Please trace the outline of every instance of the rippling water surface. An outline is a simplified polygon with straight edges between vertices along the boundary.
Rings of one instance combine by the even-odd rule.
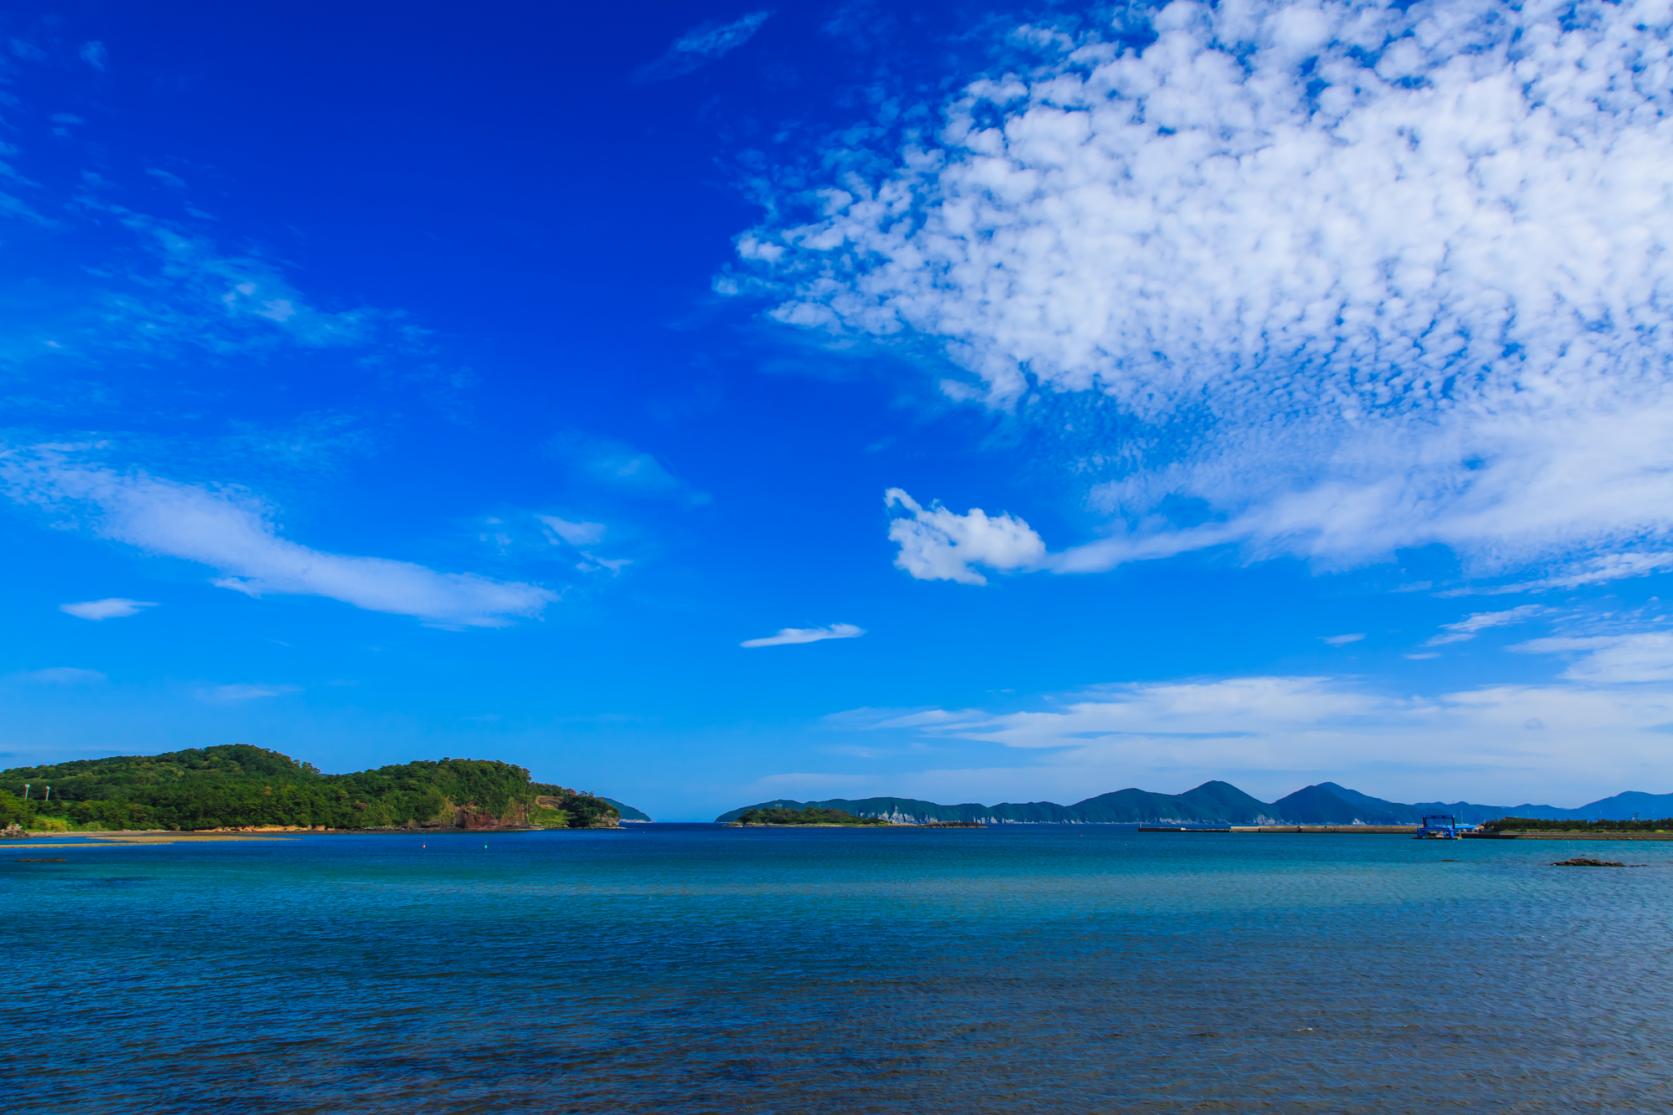
[[[616,832],[424,836],[315,836],[269,841],[0,851],[0,935],[7,982],[0,1078],[14,1110],[721,1110],[1404,1111],[1425,1104],[1538,1111],[1673,1109],[1673,843],[1423,842],[1376,836],[1142,834],[1113,828],[1037,826],[982,830],[790,831],[659,825]],[[1649,865],[1635,870],[1556,869],[1549,863],[1580,852]]]

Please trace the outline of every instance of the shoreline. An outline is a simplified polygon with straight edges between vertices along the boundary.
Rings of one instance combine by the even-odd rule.
[[[192,830],[114,830],[48,831],[26,830],[21,837],[0,840],[0,848],[29,847],[156,844],[186,842],[228,842],[284,840],[301,835],[344,836],[357,835],[402,836],[474,836],[497,833],[596,831],[620,831],[620,826],[601,826],[578,829],[526,827],[504,827],[488,829],[435,828],[431,829],[386,828],[340,829],[310,826],[253,826],[249,827]]]

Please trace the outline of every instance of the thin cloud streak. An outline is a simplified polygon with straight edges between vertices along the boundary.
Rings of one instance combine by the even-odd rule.
[[[866,633],[864,629],[852,624],[838,623],[822,627],[804,628],[783,627],[774,635],[744,640],[739,645],[744,648],[759,648],[806,644],[829,640],[858,638]]]
[[[106,675],[100,671],[90,669],[73,667],[52,667],[22,672],[11,676],[21,681],[38,684],[57,685],[74,685],[100,683],[107,680]]]
[[[238,703],[276,698],[302,692],[299,686],[288,684],[237,683],[212,686],[199,689],[196,694],[200,700],[211,703]]]
[[[155,602],[116,597],[78,602],[66,603],[59,606],[59,610],[74,617],[95,622],[111,619],[131,617],[146,609],[158,606]]]
[[[771,11],[759,10],[725,23],[705,23],[680,36],[659,59],[640,68],[634,75],[637,82],[648,83],[672,79],[688,74],[719,59],[743,46],[756,34],[771,15]]]
[[[1443,626],[1442,632],[1428,639],[1424,645],[1431,647],[1455,644],[1472,640],[1483,631],[1522,623],[1546,614],[1549,610],[1539,605],[1524,605],[1505,610],[1472,614],[1461,620]]]

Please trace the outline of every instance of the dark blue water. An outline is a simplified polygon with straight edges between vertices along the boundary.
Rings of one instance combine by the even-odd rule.
[[[0,850],[0,938],[7,989],[0,1021],[0,1078],[10,1109],[36,1111],[226,1110],[1129,1111],[1404,1111],[1432,1103],[1459,1110],[1665,1110],[1673,1105],[1673,843],[1418,842],[1400,837],[1150,834],[1095,827],[862,831],[643,826],[620,832],[439,836],[314,836],[275,841]],[[1548,863],[1579,852],[1651,865],[1633,870],[1558,869]]]

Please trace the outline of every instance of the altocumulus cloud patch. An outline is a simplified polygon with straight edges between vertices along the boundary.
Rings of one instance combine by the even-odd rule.
[[[1119,409],[1132,432],[1090,494],[1109,519],[1108,536],[1027,563],[1069,573],[1230,543],[1254,557],[1291,552],[1331,565],[1374,560],[1401,546],[1443,542],[1485,572],[1544,557],[1633,551],[1673,527],[1673,336],[1663,326],[1673,302],[1673,79],[1667,2],[1522,5],[1456,0],[1401,8],[1352,3],[1168,5],[1142,35],[1018,28],[1009,64],[971,81],[942,107],[936,127],[889,151],[864,150],[738,241],[748,289],[772,299],[777,320],[825,333],[936,347],[954,369],[953,395],[1026,414],[1034,397],[1053,393]],[[913,559],[924,575],[980,580],[972,566]]]

